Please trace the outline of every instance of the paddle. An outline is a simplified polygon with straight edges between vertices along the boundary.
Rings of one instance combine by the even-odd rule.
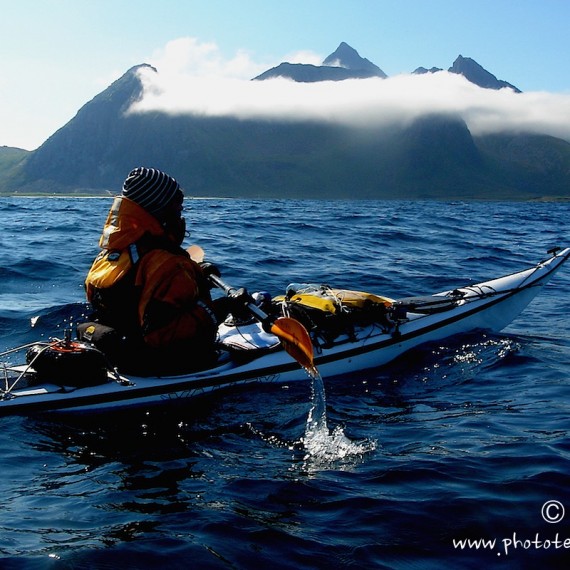
[[[306,370],[309,375],[314,376],[318,374],[313,361],[313,345],[306,328],[297,320],[287,317],[279,317],[275,319],[264,312],[255,304],[250,302],[244,305],[253,316],[261,322],[264,330],[272,333],[279,339],[285,351],[290,355]],[[208,278],[215,286],[221,289],[228,295],[238,290],[228,285],[219,277],[212,274]],[[204,259],[204,251],[200,246],[194,245],[186,249],[194,261],[201,263]]]

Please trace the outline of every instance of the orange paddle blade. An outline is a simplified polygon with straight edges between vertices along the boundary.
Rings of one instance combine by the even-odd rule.
[[[310,373],[315,372],[315,367],[313,361],[313,345],[309,335],[305,327],[298,321],[292,318],[286,317],[280,317],[271,325],[271,332],[278,337],[286,351],[305,369]]]
[[[204,257],[205,255],[204,251],[200,246],[196,245],[190,245],[186,250],[187,252],[194,261],[198,263],[202,263],[204,261]]]

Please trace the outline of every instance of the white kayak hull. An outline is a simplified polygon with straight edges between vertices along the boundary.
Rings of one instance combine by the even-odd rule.
[[[324,379],[377,368],[423,344],[474,331],[498,332],[511,323],[534,298],[570,256],[570,247],[555,253],[549,258],[526,270],[478,284],[439,293],[430,298],[435,301],[453,299],[451,308],[427,313],[408,311],[395,328],[387,331],[373,324],[355,331],[356,338],[339,338],[329,347],[319,347],[315,354],[315,364]],[[155,378],[125,376],[110,378],[109,382],[94,386],[76,388],[52,384],[40,384],[24,389],[16,385],[0,392],[0,415],[27,414],[46,412],[97,412],[133,406],[144,406],[187,399],[228,387],[259,383],[307,381],[307,374],[283,349],[265,351],[262,355],[243,362],[228,358],[212,369],[178,376]],[[257,323],[239,328],[238,337],[254,339],[263,336]],[[231,338],[237,332],[227,328],[222,331],[222,340]],[[24,371],[24,367],[13,367],[10,372]]]

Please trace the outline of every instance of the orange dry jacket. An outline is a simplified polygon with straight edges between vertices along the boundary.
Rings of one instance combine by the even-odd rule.
[[[217,324],[213,311],[209,288],[200,268],[177,244],[170,243],[160,222],[134,202],[124,197],[116,197],[108,216],[99,243],[102,250],[90,269],[85,282],[87,298],[102,315],[107,314],[111,322],[105,323],[127,331],[136,330],[149,347],[160,348],[174,346],[213,345],[216,336]],[[117,323],[113,315],[125,315],[123,303],[130,304],[137,307],[126,319],[137,322]],[[124,287],[128,275],[133,285]],[[121,283],[123,292],[119,295],[109,293],[121,289]]]

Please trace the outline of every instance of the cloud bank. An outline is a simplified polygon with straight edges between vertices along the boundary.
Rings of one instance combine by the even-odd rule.
[[[132,112],[159,111],[170,114],[192,114],[204,116],[224,116],[248,119],[329,121],[362,128],[377,128],[393,124],[405,124],[422,115],[436,113],[457,115],[463,118],[473,135],[508,131],[547,134],[570,141],[570,94],[557,94],[545,92],[530,92],[518,94],[508,89],[498,91],[480,88],[459,75],[443,72],[422,75],[402,74],[383,79],[375,78],[334,82],[299,83],[281,78],[263,81],[249,80],[277,63],[255,63],[247,52],[241,51],[230,58],[224,58],[216,45],[187,38],[170,42],[151,62],[158,70],[158,74],[146,69],[140,70],[145,92],[142,100],[130,108]],[[288,56],[287,61],[316,63],[324,58],[310,53],[299,53]]]

